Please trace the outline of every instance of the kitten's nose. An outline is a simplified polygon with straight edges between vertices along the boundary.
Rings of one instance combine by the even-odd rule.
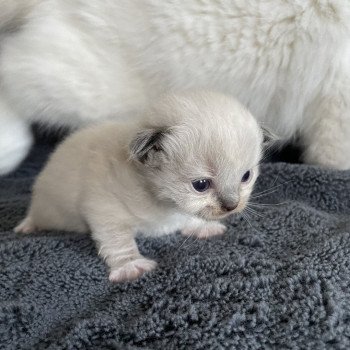
[[[221,207],[223,211],[227,211],[228,212],[232,211],[236,209],[238,205],[238,202],[222,202]]]

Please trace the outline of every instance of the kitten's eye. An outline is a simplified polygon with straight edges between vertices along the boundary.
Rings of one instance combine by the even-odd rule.
[[[241,180],[241,182],[245,183],[248,182],[251,176],[251,171],[247,171],[243,176]]]
[[[206,179],[202,179],[200,180],[196,180],[192,182],[192,185],[194,189],[198,192],[204,192],[209,189],[211,184],[210,180]]]

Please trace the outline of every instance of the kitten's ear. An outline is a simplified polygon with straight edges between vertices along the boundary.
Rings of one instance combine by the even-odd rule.
[[[157,157],[157,153],[163,153],[163,148],[162,144],[167,133],[166,129],[146,129],[137,133],[131,142],[129,146],[130,152],[130,158],[138,161],[144,164],[152,165],[156,165],[155,162],[159,157]]]

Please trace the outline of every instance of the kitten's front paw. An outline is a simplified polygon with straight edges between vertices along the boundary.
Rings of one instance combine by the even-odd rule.
[[[214,222],[209,222],[200,226],[191,226],[186,228],[182,230],[182,234],[188,236],[195,236],[199,238],[200,239],[204,239],[215,236],[221,235],[227,230],[226,226],[220,223]]]
[[[112,269],[109,275],[109,281],[114,283],[127,281],[131,281],[136,279],[143,275],[143,274],[152,270],[157,266],[156,262],[152,260],[144,258],[140,258],[135,260],[134,260],[127,263],[121,267],[116,269]]]

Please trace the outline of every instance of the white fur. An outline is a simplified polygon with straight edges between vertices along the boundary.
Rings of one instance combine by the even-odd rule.
[[[0,117],[0,175],[8,173],[20,163],[25,157],[32,143],[32,137],[30,129],[30,125],[18,117],[18,115],[11,110],[10,106],[3,101],[0,95],[0,111],[2,114]]]
[[[262,133],[253,117],[236,101],[223,95],[204,92],[188,92],[183,95],[167,95],[146,111],[140,122],[112,122],[88,128],[73,135],[63,142],[54,153],[34,185],[32,200],[27,216],[16,228],[16,232],[28,233],[43,229],[55,229],[85,232],[90,230],[101,255],[110,269],[110,281],[119,281],[133,279],[154,268],[156,263],[141,256],[133,237],[140,231],[152,235],[167,234],[181,229],[184,234],[205,238],[222,234],[226,229],[224,225],[216,221],[230,214],[244,210],[258,174],[258,164],[261,157]],[[197,192],[191,183],[199,179],[208,179],[211,185],[206,192]],[[248,181],[242,182],[242,177],[249,169],[252,173]],[[237,204],[228,211],[226,203],[233,203]]]
[[[75,127],[108,119],[130,118],[133,112],[163,91],[193,88],[209,88],[225,92],[235,96],[250,109],[260,122],[286,140],[298,135],[305,149],[304,158],[308,162],[343,169],[350,169],[350,53],[350,8],[348,0],[192,0],[188,1],[124,0],[39,0],[35,1],[1,0],[0,4],[4,15],[0,14],[0,25],[6,22],[0,38],[0,99],[6,101],[18,118],[28,123],[35,119],[50,125],[64,125]],[[19,162],[5,149],[0,149],[0,174],[7,170],[7,165]],[[6,133],[8,112],[0,109],[0,130]],[[17,26],[17,32],[6,31],[11,18]],[[22,142],[23,136],[19,134],[17,143]]]

